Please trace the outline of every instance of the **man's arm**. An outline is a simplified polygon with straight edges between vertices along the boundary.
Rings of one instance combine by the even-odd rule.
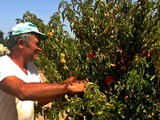
[[[76,76],[72,76],[63,81],[62,83],[63,84],[63,83],[67,83],[70,84],[76,81]],[[43,106],[43,105],[46,105],[47,103],[51,102],[57,99],[56,98],[58,98],[58,96],[56,98],[53,98],[49,100],[47,99],[47,100],[46,99],[42,101],[39,101],[39,104]],[[60,96],[59,97],[60,97]]]
[[[85,83],[83,82],[74,82],[70,84],[66,83],[61,84],[53,83],[26,83],[20,79],[14,76],[10,76],[8,77],[7,77],[0,82],[0,89],[5,92],[14,96],[15,96],[21,100],[25,100],[40,101],[49,101],[66,94],[71,93],[77,93],[82,92],[84,91],[84,87]]]

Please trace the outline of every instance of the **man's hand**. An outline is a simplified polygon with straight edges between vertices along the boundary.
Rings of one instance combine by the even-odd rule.
[[[73,94],[78,93],[84,92],[86,84],[89,82],[86,81],[81,81],[77,82],[74,82],[68,85],[69,93]]]

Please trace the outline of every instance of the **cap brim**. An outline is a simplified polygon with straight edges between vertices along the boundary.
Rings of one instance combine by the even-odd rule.
[[[39,35],[40,39],[45,40],[49,37],[47,35],[40,32],[39,33],[35,32]]]
[[[36,33],[39,35],[40,39],[45,40],[49,37],[48,36],[42,33]]]

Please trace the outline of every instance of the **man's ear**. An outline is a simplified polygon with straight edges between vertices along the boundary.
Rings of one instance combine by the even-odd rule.
[[[22,49],[24,47],[24,43],[23,39],[19,39],[17,45],[18,47]]]

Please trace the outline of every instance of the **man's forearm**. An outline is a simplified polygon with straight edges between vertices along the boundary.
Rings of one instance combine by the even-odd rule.
[[[7,93],[17,97],[18,98],[23,101],[24,100],[41,101],[48,101],[56,99],[57,97],[61,97],[61,96],[69,93],[73,94],[77,93],[82,92],[84,91],[84,87],[86,83],[84,82],[80,82],[64,83],[60,84],[54,83],[27,83],[14,76],[11,76],[6,78],[0,82],[0,89]]]
[[[69,92],[68,85],[69,84],[61,84],[51,83],[53,84],[49,83],[25,83],[25,84],[21,86],[20,91],[21,95],[20,99],[25,100],[41,101],[50,101],[56,99],[56,98],[61,96]]]

